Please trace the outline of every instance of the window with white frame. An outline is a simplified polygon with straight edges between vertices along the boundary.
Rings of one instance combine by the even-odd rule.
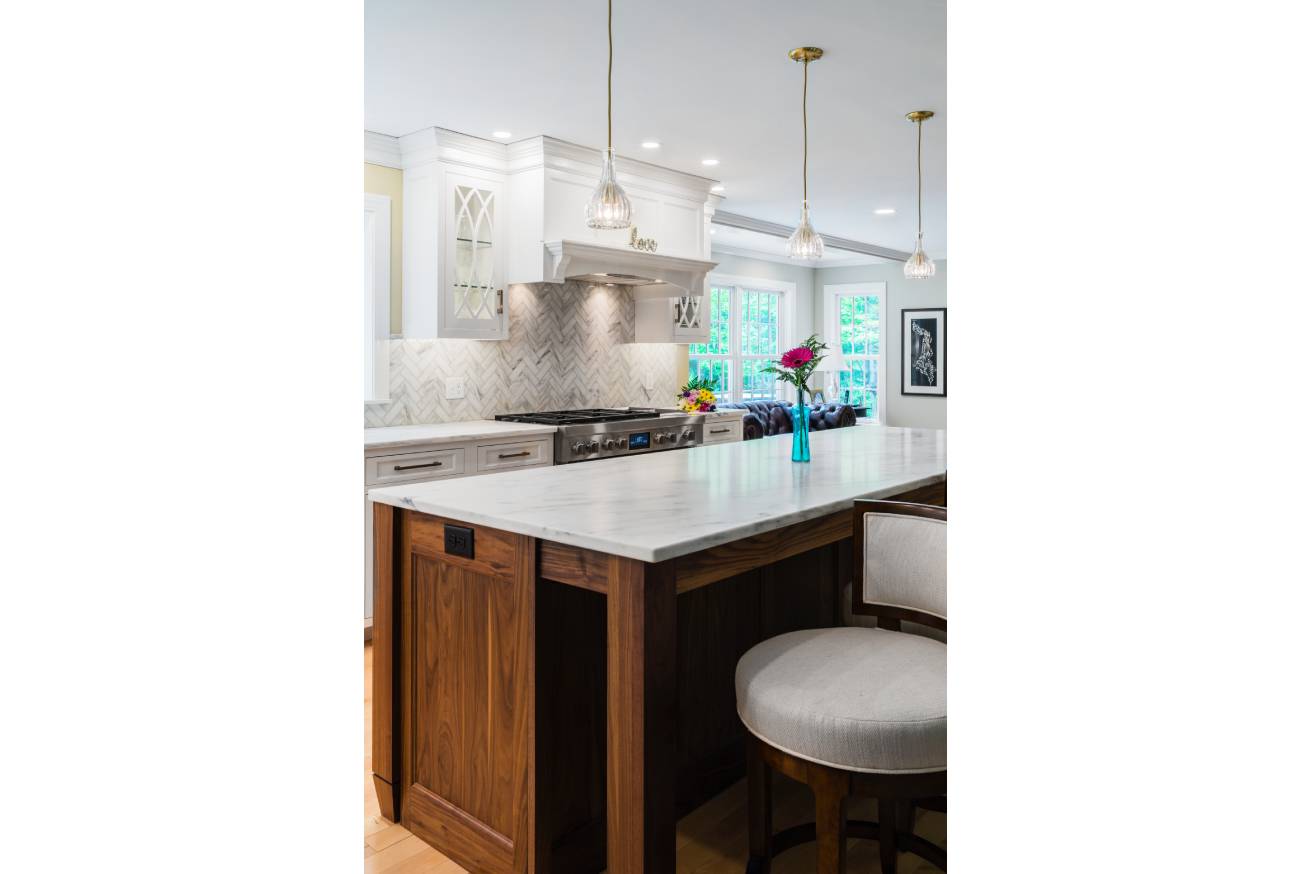
[[[789,294],[795,289],[791,284],[744,278],[711,276],[708,282],[709,342],[689,345],[689,375],[710,380],[719,399],[727,403],[753,399],[772,399],[780,396],[780,387],[773,375],[760,373],[760,369],[779,358],[787,341]]]
[[[837,391],[836,400],[867,408],[870,420],[884,421],[880,390],[886,381],[883,352],[882,313],[886,295],[886,284],[882,282],[825,286],[825,323],[830,355],[840,355],[844,368],[832,375]]]
[[[362,278],[362,323],[363,331],[362,390],[365,403],[382,403],[389,400],[390,277],[391,197],[365,193],[362,229],[363,263]]]

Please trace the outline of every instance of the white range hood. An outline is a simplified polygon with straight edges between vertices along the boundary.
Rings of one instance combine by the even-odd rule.
[[[717,266],[716,262],[644,252],[631,249],[571,240],[545,241],[545,272],[547,281],[561,283],[568,280],[601,284],[632,286],[638,298],[703,296],[706,276]]]

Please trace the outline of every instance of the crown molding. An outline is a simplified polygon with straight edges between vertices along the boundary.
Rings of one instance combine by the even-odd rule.
[[[504,171],[506,167],[507,149],[505,144],[484,139],[441,128],[432,127],[423,129],[398,138],[403,170],[439,161],[486,169]]]
[[[392,136],[365,130],[364,135],[364,162],[397,169],[401,169],[402,165],[401,161],[402,157],[398,139]]]
[[[717,211],[712,218],[713,224],[761,233],[786,239],[792,234],[793,228],[789,226],[728,212]],[[904,262],[910,258],[911,253],[822,233],[825,247],[866,255],[871,255],[890,260]]]
[[[551,169],[587,176],[597,176],[602,164],[602,150],[573,143],[544,135],[540,135],[511,143],[508,147],[509,172],[515,173],[541,169]],[[712,195],[710,189],[719,184],[718,180],[674,170],[645,161],[615,154],[615,169],[623,185],[683,194],[695,202],[703,202]]]
[[[515,174],[540,169],[553,170],[590,177],[598,174],[602,163],[601,150],[542,135],[502,143],[432,126],[397,138],[365,130],[365,161],[403,169],[414,168],[437,161]],[[711,202],[716,209],[722,197],[711,192],[718,180],[674,170],[637,159],[616,155],[616,171],[625,187],[678,195],[697,203]]]

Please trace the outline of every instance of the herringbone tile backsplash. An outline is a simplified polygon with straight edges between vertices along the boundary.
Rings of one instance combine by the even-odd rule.
[[[507,290],[510,338],[503,341],[444,340],[391,340],[391,403],[365,406],[365,427],[421,424],[492,417],[496,414],[602,406],[650,405],[672,407],[680,383],[677,348],[672,344],[634,343],[635,303],[630,289],[571,283],[510,286]],[[466,398],[446,400],[444,379],[460,376],[466,379]]]

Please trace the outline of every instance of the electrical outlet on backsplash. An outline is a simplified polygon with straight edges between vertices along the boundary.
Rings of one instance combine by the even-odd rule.
[[[634,343],[636,303],[629,288],[570,283],[511,286],[508,290],[509,338],[502,341],[448,340],[390,340],[390,403],[365,406],[365,427],[432,423],[492,417],[496,414],[599,406],[670,405],[680,385],[678,347],[671,344]],[[447,399],[447,380],[467,377],[463,399]]]

